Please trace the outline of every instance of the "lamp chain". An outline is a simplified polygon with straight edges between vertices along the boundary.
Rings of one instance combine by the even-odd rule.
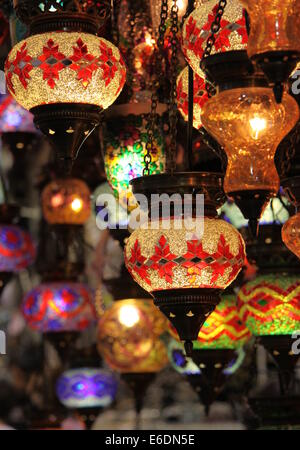
[[[206,47],[203,54],[200,64],[200,67],[205,74],[204,60],[211,55],[212,50],[215,44],[216,36],[219,31],[221,27],[221,21],[227,4],[227,0],[219,0],[218,6],[214,20],[212,23],[210,31],[211,33],[208,38],[206,43]],[[215,95],[215,90],[214,86],[210,83],[206,82],[205,86],[209,97]]]
[[[143,172],[143,176],[150,176],[150,169],[152,161],[152,156],[154,148],[154,136],[157,117],[158,93],[160,87],[160,83],[161,73],[163,62],[163,55],[164,41],[166,30],[166,24],[168,17],[168,0],[162,0],[161,9],[160,19],[159,32],[157,43],[157,53],[155,63],[154,80],[152,84],[151,109],[150,115],[148,115],[147,132],[146,154],[144,158],[145,166]]]
[[[177,4],[177,0],[173,0],[171,11],[171,47],[172,51],[171,60],[171,87],[169,109],[170,138],[171,139],[170,144],[168,148],[167,163],[167,171],[173,174],[176,169],[177,136],[178,111],[177,108],[177,80],[178,58],[178,41],[177,37],[179,29],[178,18],[178,13],[179,9]]]

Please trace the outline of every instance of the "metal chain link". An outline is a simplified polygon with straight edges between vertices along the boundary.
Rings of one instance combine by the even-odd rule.
[[[158,92],[160,85],[160,81],[161,71],[163,63],[163,55],[164,41],[166,30],[166,24],[168,17],[168,0],[162,0],[161,9],[160,19],[159,32],[157,43],[157,53],[155,63],[154,79],[152,84],[151,109],[149,116],[148,114],[147,131],[147,135],[146,154],[144,158],[145,166],[143,172],[143,176],[149,176],[152,160],[152,156],[154,148],[154,137],[157,119],[157,108],[159,100],[158,96]]]
[[[173,0],[171,11],[171,47],[172,51],[171,60],[171,87],[170,92],[169,113],[170,135],[170,144],[168,149],[167,162],[167,171],[173,174],[176,169],[177,138],[177,125],[178,121],[177,98],[177,79],[178,57],[178,33],[179,31],[178,14],[179,9],[177,4],[177,0]]]
[[[200,64],[200,67],[205,74],[205,59],[210,56],[213,48],[215,44],[216,35],[219,31],[221,27],[221,21],[227,4],[227,0],[219,0],[218,6],[214,20],[212,23],[210,31],[211,33],[208,38],[206,43],[206,47],[203,54]],[[205,86],[207,91],[208,97],[214,96],[216,91],[214,86],[210,82],[206,82]]]

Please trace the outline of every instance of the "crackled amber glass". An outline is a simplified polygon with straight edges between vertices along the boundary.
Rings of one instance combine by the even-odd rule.
[[[228,167],[224,183],[225,193],[249,190],[266,190],[276,194],[279,188],[279,177],[274,162],[275,151],[282,140],[294,126],[299,118],[299,110],[296,102],[289,94],[284,94],[282,104],[276,104],[272,90],[268,88],[238,88],[221,92],[212,98],[203,106],[201,119],[204,126],[218,141],[225,148],[228,158]]]
[[[284,225],[282,229],[282,239],[285,244],[289,250],[295,254],[299,259],[300,257],[300,213],[299,213],[289,219]]]
[[[248,53],[249,57],[271,51],[300,51],[300,2],[297,0],[240,0],[242,4],[247,10],[250,17],[251,29],[248,44]]]

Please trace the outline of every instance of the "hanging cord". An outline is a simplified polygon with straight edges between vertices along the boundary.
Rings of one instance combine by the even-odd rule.
[[[177,80],[178,58],[178,41],[177,37],[179,29],[178,18],[178,10],[177,0],[173,0],[171,11],[171,47],[172,51],[171,62],[171,82],[169,110],[170,138],[170,144],[168,149],[167,158],[167,172],[173,174],[176,169],[177,138],[177,125],[178,121],[177,98]]]
[[[221,27],[221,21],[227,4],[227,0],[219,0],[218,6],[214,20],[212,23],[210,31],[211,33],[207,40],[205,49],[203,55],[201,59],[200,66],[201,70],[205,73],[205,59],[210,56],[216,40],[216,36],[219,31]],[[205,86],[207,91],[208,97],[215,95],[216,91],[215,87],[211,83],[206,80],[206,84]]]
[[[149,176],[151,170],[152,156],[154,148],[154,137],[157,119],[157,107],[159,100],[158,96],[158,92],[160,87],[160,83],[161,73],[163,65],[163,55],[164,41],[166,30],[166,24],[168,16],[168,0],[162,0],[161,9],[159,30],[159,34],[157,44],[158,48],[155,63],[155,67],[154,80],[152,84],[151,111],[148,117],[148,121],[146,126],[147,132],[146,154],[144,158],[145,166],[143,172],[143,176]]]

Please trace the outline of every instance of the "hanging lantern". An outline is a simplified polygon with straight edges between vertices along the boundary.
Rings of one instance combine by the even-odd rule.
[[[194,72],[194,105],[193,126],[197,129],[202,128],[201,115],[202,108],[208,99],[208,95],[205,86],[205,76],[201,70],[202,73],[201,76]],[[180,74],[177,80],[177,103],[178,109],[182,115],[185,121],[188,121],[188,108],[189,104],[188,95],[188,74],[189,70],[187,66]]]
[[[292,130],[299,118],[299,110],[296,102],[289,94],[284,94],[282,104],[278,105],[275,101],[271,88],[266,87],[266,82],[260,73],[253,73],[253,67],[244,52],[232,52],[222,55],[214,55],[204,59],[205,65],[210,79],[214,79],[218,86],[218,93],[203,106],[201,118],[204,126],[218,141],[224,148],[228,157],[228,165],[224,185],[225,192],[234,199],[246,219],[249,219],[249,225],[253,233],[256,234],[258,221],[270,197],[275,196],[279,188],[279,178],[274,161],[275,152],[282,139]]]
[[[16,273],[27,268],[29,266],[33,264],[36,254],[35,248],[30,235],[17,226],[13,225],[0,225],[0,272],[11,272]]]
[[[241,348],[235,350],[235,351],[207,349],[201,349],[201,345],[195,344],[195,350],[199,353],[198,358],[201,362],[196,364],[193,360],[185,355],[183,346],[178,342],[172,339],[169,344],[168,349],[168,353],[171,365],[179,373],[186,376],[187,380],[193,389],[197,394],[201,402],[204,403],[206,415],[208,415],[211,405],[223,389],[229,377],[233,375],[241,366],[245,358],[245,351]]]
[[[126,79],[126,68],[119,51],[113,44],[95,34],[104,26],[110,9],[110,4],[105,0],[97,3],[72,2],[72,9],[63,2],[54,7],[52,2],[18,0],[15,5],[17,13],[24,22],[30,24],[30,36],[16,45],[9,54],[5,65],[7,88],[20,105],[34,113],[36,126],[56,145],[60,159],[71,161],[75,159],[83,143],[99,124],[101,111],[109,107],[120,94]]]
[[[130,183],[131,180],[143,176],[145,161],[145,157],[147,152],[146,145],[148,141],[147,126],[147,114],[138,115],[130,114],[129,115],[116,117],[107,123],[107,129],[104,139],[106,152],[105,153],[105,169],[108,181],[112,188],[115,196],[119,201],[123,208],[130,211],[136,208],[137,204],[132,194]],[[165,171],[166,161],[165,147],[162,124],[160,124],[154,134],[154,144],[152,154],[151,152],[152,160],[150,166],[150,175],[163,173]],[[128,107],[128,111],[136,107]]]
[[[21,132],[36,133],[36,130],[33,123],[33,115],[23,108],[14,100],[12,96],[7,95],[5,96],[0,96],[0,127],[1,133]]]
[[[123,300],[115,302],[110,309],[104,313],[99,323],[98,336],[98,345],[99,351],[103,356],[108,364],[111,368],[120,372],[130,372],[132,367],[137,367],[141,364],[148,358],[155,363],[157,355],[153,350],[154,340],[156,337],[163,333],[166,325],[163,317],[152,304],[151,300],[141,300],[133,299],[131,300]]]
[[[207,40],[211,33],[211,26],[214,20],[218,4],[217,0],[208,0],[195,9],[188,17],[185,21],[183,26],[182,41],[182,49],[188,63],[192,67],[193,71],[201,77],[203,76],[200,67],[200,62],[204,54]],[[215,44],[212,49],[212,54],[237,50],[245,50],[247,47],[248,36],[247,35],[246,24],[241,3],[237,0],[231,0],[226,6],[220,22],[220,29],[216,36]]]
[[[91,195],[88,186],[83,181],[76,179],[67,178],[63,179],[57,179],[46,186],[42,194],[42,202],[43,214],[46,221],[51,224],[57,224],[80,225],[84,224],[88,219],[91,213],[90,196]]]
[[[194,201],[197,193],[204,193],[205,197],[204,217],[196,217],[192,227],[188,230],[181,219],[183,208],[178,212],[169,210],[168,215],[161,216],[158,198],[155,212],[157,216],[153,217],[153,203],[151,207],[151,215],[147,230],[144,226],[133,232],[127,242],[125,250],[125,264],[135,281],[154,297],[154,302],[172,323],[182,340],[186,341],[187,352],[191,352],[191,341],[196,340],[198,333],[206,318],[219,302],[219,293],[231,284],[237,276],[243,265],[245,257],[244,242],[239,233],[228,223],[216,218],[216,204],[223,202],[222,181],[218,174],[194,173],[182,174],[176,173],[175,177],[167,176],[158,176],[146,177],[134,181],[134,192],[146,194],[150,199],[154,185],[157,193],[163,192],[171,195],[177,192],[191,192],[190,186],[193,186]],[[183,207],[183,200],[180,194],[177,203]]]
[[[297,213],[288,220],[285,223],[282,228],[282,239],[288,249],[296,255],[300,260],[300,213]],[[282,180],[282,185],[289,199],[296,208],[297,212],[299,207],[300,201],[300,177],[296,176]]]
[[[45,333],[78,332],[85,330],[96,321],[96,312],[93,303],[93,297],[89,288],[83,284],[67,282],[51,282],[53,283],[42,284],[31,291],[24,297],[22,304],[22,311],[26,321],[32,329]]]
[[[233,294],[223,294],[221,301],[216,307],[216,308],[207,319],[199,332],[197,340],[194,347],[195,350],[214,350],[237,349],[242,347],[251,337],[251,333],[241,320],[238,313],[236,302],[236,296]],[[170,332],[174,338],[179,339],[175,329],[170,326]]]
[[[117,390],[117,383],[115,377],[110,373],[101,369],[93,368],[80,368],[78,369],[72,369],[65,372],[58,379],[56,386],[57,395],[61,403],[67,408],[73,409],[86,408],[101,408],[109,406],[115,398]]]
[[[283,391],[287,391],[290,385],[294,368],[300,356],[292,352],[292,346],[293,343],[292,334],[299,329],[300,319],[300,289],[299,276],[274,273],[259,276],[254,280],[247,283],[240,290],[238,296],[238,304],[240,315],[242,319],[254,336],[258,337],[261,344],[265,347],[275,360],[279,368],[279,373]]]
[[[284,5],[278,0],[266,2],[264,1],[253,2],[248,0],[241,0],[250,17],[250,33],[247,51],[250,58],[260,65],[270,82],[274,87],[274,91],[277,102],[281,102],[283,91],[283,85],[287,80],[300,58],[299,29],[300,23],[300,4],[295,0],[287,0]]]

